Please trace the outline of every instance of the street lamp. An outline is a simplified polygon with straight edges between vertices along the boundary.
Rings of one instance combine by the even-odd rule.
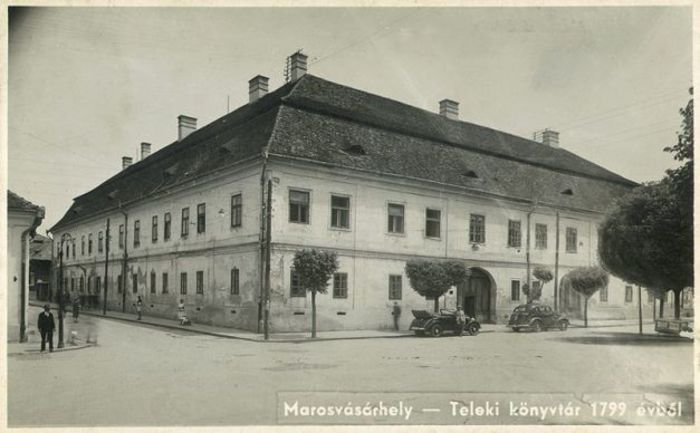
[[[58,341],[57,348],[64,348],[64,319],[63,314],[65,306],[64,305],[64,287],[63,266],[64,244],[66,237],[70,238],[70,243],[74,242],[74,238],[68,233],[64,233],[61,237],[60,241],[59,264],[59,309],[58,313],[59,327]]]

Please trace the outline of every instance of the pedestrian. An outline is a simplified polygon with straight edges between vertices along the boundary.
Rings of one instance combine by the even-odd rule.
[[[185,307],[184,300],[180,298],[180,301],[178,305],[178,320],[182,325],[185,317]]]
[[[80,298],[77,292],[74,296],[72,304],[72,307],[73,319],[76,324],[78,322],[79,314],[81,307]]]
[[[461,306],[458,306],[456,311],[455,313],[456,323],[458,327],[458,331],[459,335],[461,335],[463,331],[465,323],[466,323],[466,317],[463,310]]]
[[[136,305],[137,315],[138,315],[137,320],[141,320],[142,316],[142,306],[143,304],[141,296],[138,296],[138,298],[135,305]]]
[[[394,323],[394,327],[398,332],[399,328],[399,320],[401,313],[401,307],[397,304],[399,303],[395,301],[392,310],[392,314]]]
[[[42,340],[41,343],[41,352],[45,351],[46,342],[48,341],[49,347],[49,351],[53,353],[53,332],[55,328],[55,323],[53,315],[50,311],[50,305],[45,303],[44,307],[44,311],[39,314],[37,326],[40,332]]]

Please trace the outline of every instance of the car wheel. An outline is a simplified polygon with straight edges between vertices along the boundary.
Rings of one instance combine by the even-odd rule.
[[[568,327],[568,322],[564,320],[563,320],[559,322],[559,329],[562,331],[566,331]]]
[[[532,328],[534,332],[542,332],[544,328],[543,327],[542,322],[538,320],[537,320],[532,323]]]
[[[430,335],[433,337],[439,337],[442,335],[443,331],[442,326],[438,324],[434,325],[429,329],[429,331]]]
[[[467,331],[469,335],[474,336],[478,334],[479,330],[479,328],[477,324],[473,323],[468,326]]]

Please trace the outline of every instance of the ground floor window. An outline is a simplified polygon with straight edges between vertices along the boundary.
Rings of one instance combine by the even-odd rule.
[[[604,287],[600,289],[599,294],[599,298],[600,302],[608,302],[608,288],[606,287]]]
[[[153,270],[150,275],[150,293],[155,294],[156,292],[156,274]]]
[[[182,272],[180,276],[180,294],[184,294],[183,295],[187,294],[187,274],[186,272]]]
[[[301,286],[301,282],[298,274],[295,270],[291,270],[290,274],[290,297],[305,297],[306,295],[304,288]]]
[[[196,293],[199,294],[203,294],[203,271],[197,271],[196,274]]]
[[[168,292],[168,273],[163,273],[162,276],[162,292],[163,294],[167,294]]]
[[[520,299],[520,281],[518,280],[512,280],[511,283],[511,300],[514,301],[519,301]]]
[[[135,273],[132,277],[133,284],[132,288],[132,292],[135,293],[139,292],[138,291],[138,275],[136,274]]]
[[[633,302],[633,286],[629,285],[625,286],[625,301],[626,303],[630,303]]]
[[[390,275],[389,278],[389,295],[388,293],[389,300],[402,300],[402,275]]]
[[[118,282],[117,287],[118,293],[122,293],[123,287],[123,279],[122,275],[118,275]]]
[[[333,298],[347,298],[347,273],[335,273],[333,280]]]
[[[231,295],[239,295],[239,269],[235,267],[231,269],[231,273],[230,280],[231,278],[231,283],[230,287]]]

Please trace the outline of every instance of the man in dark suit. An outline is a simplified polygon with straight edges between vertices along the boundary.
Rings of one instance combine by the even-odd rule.
[[[40,332],[42,340],[41,345],[41,351],[44,352],[47,340],[49,344],[49,351],[52,352],[53,350],[53,332],[55,328],[55,324],[53,315],[50,311],[50,305],[46,304],[44,307],[44,311],[39,314],[38,321],[38,328]]]

